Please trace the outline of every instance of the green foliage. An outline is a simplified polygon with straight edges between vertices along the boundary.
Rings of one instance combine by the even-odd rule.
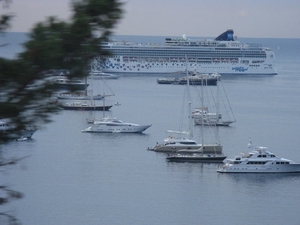
[[[13,14],[9,13],[11,14],[6,14],[0,15],[0,33],[9,28],[10,26],[10,22],[13,17]],[[0,4],[1,4],[3,8],[7,8],[9,5],[11,1],[12,0],[0,0]]]
[[[122,11],[121,9],[122,3],[117,0],[73,0],[72,3],[73,16],[71,22],[67,22],[61,21],[54,17],[49,17],[45,22],[41,22],[35,25],[29,35],[29,40],[24,44],[25,50],[14,60],[0,58],[0,120],[4,118],[8,119],[14,125],[16,130],[21,130],[28,126],[41,125],[51,121],[51,115],[60,111],[57,105],[49,100],[54,91],[54,85],[48,81],[45,72],[51,69],[67,69],[72,71],[72,76],[81,78],[87,75],[85,71],[88,62],[96,55],[110,54],[101,50],[100,43],[108,38],[117,22],[121,19]],[[22,193],[12,190],[6,186],[0,186],[0,205],[6,204],[13,200],[22,198]],[[0,212],[0,223],[9,224],[20,224],[18,220],[9,213],[4,212]],[[0,15],[0,33],[5,31],[10,26],[10,22],[13,16],[12,14]],[[0,162],[0,167],[11,165],[17,163],[18,159],[6,160],[1,155]],[[1,144],[9,140],[5,133],[0,132],[0,154],[1,152]],[[11,0],[0,0],[0,3],[9,4]]]
[[[40,125],[50,121],[51,115],[59,111],[58,107],[48,100],[54,91],[54,86],[49,82],[45,76],[45,72],[54,69],[65,69],[72,71],[71,77],[82,78],[86,76],[86,69],[89,62],[95,55],[104,55],[110,53],[102,51],[100,43],[108,38],[117,22],[121,19],[122,11],[121,7],[123,3],[117,0],[72,0],[72,18],[70,22],[60,21],[58,18],[52,17],[47,18],[44,22],[37,23],[29,34],[29,39],[24,45],[25,50],[16,59],[10,60],[0,58],[0,118],[9,118],[17,127],[17,129],[21,129],[29,125]],[[8,24],[9,20],[3,20],[3,24]],[[0,136],[0,142],[6,137]]]
[[[29,35],[29,40],[24,44],[25,50],[15,59],[8,59],[0,58],[0,120],[3,118],[8,119],[14,125],[16,130],[22,130],[28,126],[42,125],[51,121],[51,117],[54,113],[58,113],[60,109],[49,98],[55,90],[53,83],[48,81],[45,72],[51,69],[67,69],[72,72],[72,76],[81,78],[87,75],[85,70],[89,61],[96,55],[110,54],[101,49],[101,42],[106,39],[111,34],[112,29],[121,18],[122,12],[121,8],[122,3],[117,0],[73,0],[72,3],[73,16],[71,22],[60,21],[54,17],[50,17],[44,22],[38,23],[32,30]],[[0,205],[8,203],[12,200],[22,198],[22,193],[17,191],[12,190],[6,186],[0,186]],[[5,31],[9,27],[13,14],[0,15],[0,33]],[[19,221],[9,213],[0,212],[0,223],[11,224],[19,224]],[[11,165],[17,163],[18,159],[6,160],[1,155],[0,162],[0,167]],[[6,143],[9,139],[6,134],[0,132],[0,154],[1,152],[1,144]],[[11,0],[0,0],[0,3],[9,4]]]

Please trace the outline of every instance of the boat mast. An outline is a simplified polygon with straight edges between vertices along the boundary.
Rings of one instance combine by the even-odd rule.
[[[217,119],[216,126],[219,121],[219,93],[220,95],[219,90],[219,83],[217,79],[217,100],[216,113]],[[218,80],[218,77],[217,78]]]
[[[204,76],[201,76],[201,110],[202,108],[201,117],[201,143],[203,149],[204,137],[203,132],[204,116],[204,95],[203,90]],[[206,120],[208,119],[207,117]],[[207,86],[207,83],[206,84]]]
[[[84,80],[85,82],[85,96],[88,96],[87,89],[87,78],[86,75]]]
[[[193,138],[192,121],[191,114],[192,116],[191,107],[191,97],[189,88],[190,82],[189,83],[188,67],[188,61],[187,56],[185,56],[186,58],[186,69],[187,83],[187,87],[188,103],[188,115],[189,131],[189,138]]]
[[[96,108],[95,103],[93,97],[93,85],[94,75],[93,70],[92,66],[93,68],[93,63],[91,63],[91,71],[92,75],[91,84],[91,103],[94,108],[94,121],[95,119],[95,110]]]
[[[105,91],[103,94],[103,118],[105,118]],[[103,77],[103,79],[104,79],[104,78]]]

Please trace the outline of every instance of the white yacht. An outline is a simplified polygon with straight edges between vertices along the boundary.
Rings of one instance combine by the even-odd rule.
[[[197,119],[203,117],[207,117],[209,119],[213,119],[215,120],[220,119],[222,118],[222,114],[218,113],[220,114],[209,112],[208,107],[202,107],[204,108],[199,107],[201,108],[195,108],[193,112],[192,113],[191,117],[194,119],[196,118]]]
[[[197,153],[214,154],[218,154],[222,153],[222,149],[223,147],[222,145],[213,143],[214,144],[200,144],[190,138],[182,137],[182,133],[183,134],[187,132],[170,131],[166,131],[169,133],[178,134],[180,135],[170,135],[166,138],[165,138],[163,143],[158,143],[152,148],[148,148],[148,150],[150,150],[158,152],[171,152],[192,153]]]
[[[121,77],[118,75],[106,73],[103,72],[98,70],[92,70],[89,74],[88,78],[93,79],[117,79]]]
[[[124,122],[115,118],[102,118],[104,119],[99,119],[95,121],[93,125],[83,130],[82,131],[82,132],[89,133],[141,133],[150,127],[152,126],[150,125],[140,125],[132,123]]]
[[[57,89],[66,90],[70,90],[74,89],[81,90],[85,90],[89,84],[87,84],[83,81],[79,79],[70,79],[66,77],[60,76],[58,77],[56,77],[53,81],[54,84]]]
[[[187,55],[190,67],[195,69],[201,73],[212,73],[217,72],[222,75],[228,74],[241,75],[276,75],[277,71],[273,64],[275,59],[274,51],[270,48],[264,47],[260,44],[248,44],[238,41],[232,29],[229,29],[214,39],[203,38],[201,39],[188,38],[185,34],[180,38],[165,38],[165,43],[137,43],[122,41],[110,41],[102,43],[102,49],[111,52],[110,56],[97,56],[96,59],[101,70],[106,73],[133,74],[169,74],[178,71],[183,71],[186,67],[186,57]]]
[[[288,159],[277,157],[276,155],[269,151],[267,147],[254,147],[250,142],[247,146],[253,150],[248,153],[241,153],[241,156],[236,157],[232,159],[227,159],[226,162],[217,172],[222,173],[287,173],[300,172],[300,164]]]
[[[201,86],[201,92],[200,101],[203,106],[201,107],[195,108],[194,112],[192,112],[192,117],[194,120],[195,125],[216,126],[228,126],[232,123],[236,122],[234,114],[232,108],[221,80],[218,83],[215,91],[210,87],[205,87]],[[211,112],[207,109],[210,107],[217,112]],[[219,113],[221,112],[225,114],[225,118],[223,118],[223,114]],[[222,88],[219,87],[222,86]]]
[[[16,130],[16,125],[15,127],[12,123],[5,121],[1,121],[0,119],[0,136],[3,136],[12,139],[27,138],[25,139],[31,138],[33,134],[37,131],[37,128],[30,126],[29,126],[24,129],[20,130]]]
[[[221,114],[214,113],[206,111],[201,111],[197,110],[199,111],[194,111],[194,113],[192,113],[192,117],[194,120],[195,125],[215,126],[228,126],[234,122],[236,121],[234,120],[223,120]]]

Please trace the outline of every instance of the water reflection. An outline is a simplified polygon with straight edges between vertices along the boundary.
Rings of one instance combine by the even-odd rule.
[[[257,184],[268,184],[280,181],[281,182],[285,182],[300,181],[300,173],[273,173],[275,174],[269,173],[257,174],[253,173],[249,174],[239,173],[235,174],[220,174],[218,175],[219,177],[224,176],[229,179],[236,183],[242,183],[240,182],[246,183],[250,185]]]
[[[171,162],[167,160],[166,159],[167,167],[168,168],[169,168],[172,170],[179,170],[186,173],[187,172],[192,172],[203,173],[207,172],[214,173],[218,173],[216,172],[220,165],[224,165],[221,163],[213,163],[195,162]]]

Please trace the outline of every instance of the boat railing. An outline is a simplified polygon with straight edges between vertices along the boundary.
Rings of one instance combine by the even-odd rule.
[[[262,48],[262,44],[256,43],[247,43],[247,45],[251,48]]]

